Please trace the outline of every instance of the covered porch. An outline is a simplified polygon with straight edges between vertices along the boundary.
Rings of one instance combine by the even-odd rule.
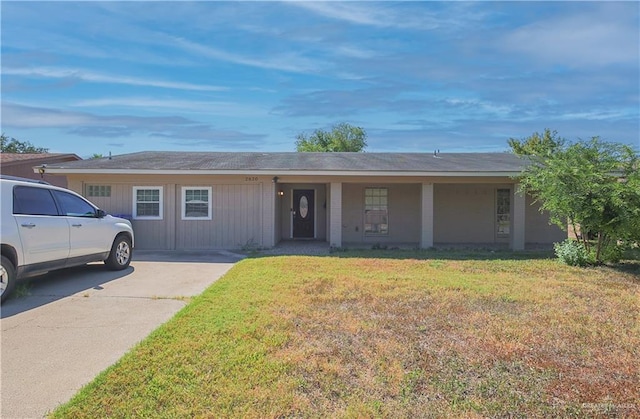
[[[418,179],[395,179],[370,177],[355,179],[295,179],[282,176],[274,184],[274,245],[286,241],[310,240],[324,242],[335,248],[348,247],[414,248],[449,247],[457,245],[505,247],[515,250],[525,250],[528,213],[536,215],[527,209],[527,198],[519,192],[516,183],[505,183],[503,179],[461,179],[456,182]]]

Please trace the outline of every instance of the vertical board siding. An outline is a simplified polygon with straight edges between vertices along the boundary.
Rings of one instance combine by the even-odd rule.
[[[193,249],[233,249],[248,246],[263,246],[263,192],[261,183],[241,184],[217,184],[205,182],[199,181],[171,184],[154,181],[148,182],[129,182],[123,183],[100,180],[73,183],[75,190],[85,196],[88,185],[111,185],[111,197],[87,197],[96,205],[111,214],[131,219],[136,237],[136,248],[152,250]],[[133,186],[143,186],[148,185],[164,187],[163,220],[132,220],[133,204]],[[182,220],[182,186],[212,186],[212,220]]]
[[[159,185],[164,187],[164,205],[163,210],[164,216],[164,220],[136,220],[132,219],[133,207],[133,186],[146,186],[143,184],[122,184],[106,182],[85,182],[84,186],[83,195],[96,205],[106,211],[111,215],[118,216],[131,220],[135,236],[135,248],[144,249],[162,250],[171,248],[168,242],[167,227],[171,221],[171,216],[172,212],[167,210],[169,207],[167,199],[172,195],[167,194],[167,185]],[[107,185],[111,186],[111,197],[88,197],[87,194],[88,185]],[[152,186],[158,186],[155,182]]]
[[[132,188],[128,185],[106,183],[88,182],[84,185],[84,190],[80,193],[97,206],[112,215],[125,216],[125,218],[131,219],[132,209]],[[88,185],[100,185],[111,186],[111,197],[92,197],[88,196]]]
[[[262,246],[262,207],[261,184],[232,185],[212,185],[212,220],[182,220],[180,216],[182,201],[181,193],[176,193],[176,248],[183,249],[233,249],[251,245]],[[181,189],[182,185],[178,185],[177,189]]]
[[[113,185],[119,188],[124,187],[127,192],[121,197],[127,196],[128,208],[127,214],[132,214],[133,210],[133,186],[159,186],[163,187],[163,199],[162,206],[163,219],[159,220],[150,220],[132,219],[132,224],[135,236],[135,247],[140,249],[157,250],[168,250],[172,249],[171,244],[169,241],[170,236],[169,232],[172,221],[172,215],[170,200],[172,196],[167,185],[158,183],[147,184],[143,183],[137,183],[134,185]]]

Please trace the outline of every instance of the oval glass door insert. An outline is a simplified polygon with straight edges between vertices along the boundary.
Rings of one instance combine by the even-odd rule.
[[[303,219],[307,217],[308,213],[308,201],[306,196],[302,196],[300,199],[299,208],[300,215]]]

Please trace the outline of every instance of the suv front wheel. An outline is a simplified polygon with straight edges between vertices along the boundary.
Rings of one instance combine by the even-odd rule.
[[[15,285],[15,267],[7,257],[1,255],[0,274],[0,302],[3,302],[11,293]]]
[[[131,241],[129,237],[123,234],[116,236],[108,258],[104,261],[107,267],[112,270],[122,270],[127,268],[131,261],[132,252]]]

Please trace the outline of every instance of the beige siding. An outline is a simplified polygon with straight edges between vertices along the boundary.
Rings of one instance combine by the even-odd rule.
[[[568,237],[567,233],[554,224],[550,224],[548,213],[546,212],[541,213],[539,210],[539,204],[534,204],[533,199],[527,195],[526,204],[525,227],[525,236],[527,244],[548,244],[562,241]]]
[[[97,206],[105,210],[112,215],[124,215],[130,219],[132,215],[132,187],[128,185],[99,182],[87,182],[84,186],[80,186],[82,195],[86,197]],[[111,186],[111,197],[98,197],[88,196],[88,185],[100,185]],[[75,182],[72,186],[76,186]]]
[[[163,219],[159,220],[154,220],[132,219],[132,224],[135,235],[135,247],[141,249],[166,250],[170,250],[175,248],[172,240],[175,226],[172,216],[175,212],[172,207],[171,202],[173,195],[173,188],[170,188],[171,184],[149,183],[137,182],[132,185],[113,185],[112,190],[116,186],[117,188],[124,187],[128,189],[128,197],[121,197],[119,198],[128,202],[127,214],[133,214],[133,186],[157,186],[163,188]],[[122,208],[122,201],[114,201],[114,208],[118,209]],[[109,210],[110,214],[116,211]]]
[[[344,183],[343,187],[342,238],[344,244],[356,243],[375,244],[405,244],[409,243],[418,245],[421,237],[421,184],[362,184]],[[389,233],[385,235],[364,235],[364,199],[366,187],[382,187],[388,189],[388,217]]]
[[[202,186],[204,185],[177,185],[176,202],[176,247],[182,249],[235,248],[241,248],[245,246],[262,246],[262,224],[261,185],[257,184],[243,185],[214,185],[212,189],[212,220],[181,220],[181,213],[182,197],[181,190],[182,186]]]
[[[279,176],[278,183],[272,183],[273,176],[213,175],[138,175],[134,178],[128,175],[70,175],[68,187],[86,196],[87,185],[111,185],[111,197],[90,197],[94,203],[108,212],[130,218],[133,211],[133,186],[163,186],[164,203],[162,220],[132,220],[136,238],[136,247],[140,249],[230,249],[248,246],[270,247],[282,239],[291,238],[291,198],[293,189],[315,189],[316,239],[329,241],[336,245],[363,244],[369,246],[377,243],[385,245],[401,244],[430,245],[430,232],[426,230],[432,224],[434,245],[445,244],[500,243],[509,244],[509,238],[496,238],[496,189],[502,188],[514,189],[513,183],[504,178],[439,178],[413,177],[401,178],[367,177],[347,178],[343,177]],[[364,234],[364,193],[366,187],[383,187],[388,189],[389,235],[368,236]],[[528,196],[525,205],[525,243],[530,244],[542,244],[561,240],[567,235],[556,227],[548,225],[548,215],[539,213]],[[212,220],[181,220],[182,186],[212,188]],[[433,187],[433,199],[424,194]],[[341,196],[330,196],[332,190],[339,191]],[[433,223],[429,212],[433,205]]]
[[[494,185],[436,184],[434,188],[434,242],[443,244],[480,243],[496,243],[495,230],[495,192],[498,187]]]
[[[91,201],[111,214],[123,215],[131,219],[133,211],[133,186],[163,186],[163,220],[131,220],[136,236],[136,247],[140,249],[156,249],[160,250],[183,249],[236,249],[247,245],[264,246],[273,245],[273,226],[264,229],[265,219],[274,218],[263,207],[263,184],[269,183],[268,187],[273,188],[270,177],[242,176],[163,176],[141,175],[134,179],[126,175],[101,176],[87,175],[81,177],[71,177],[69,184],[70,188],[86,196],[86,185],[111,185],[111,197],[90,197]],[[212,188],[212,220],[182,220],[181,205],[183,186],[194,187],[200,186]]]

